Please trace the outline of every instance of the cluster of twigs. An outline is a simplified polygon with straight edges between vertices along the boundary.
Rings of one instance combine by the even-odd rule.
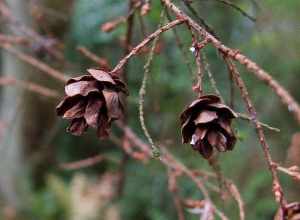
[[[161,25],[133,48],[131,44],[131,39],[133,24],[133,16],[140,11],[139,16],[146,16],[150,8],[150,1],[130,1],[130,7],[128,15],[122,17],[102,28],[105,31],[111,31],[120,24],[127,23],[128,26],[125,55],[110,72],[116,74],[125,73],[124,68],[130,59],[136,55],[151,42],[154,41],[145,69],[143,84],[140,91],[140,119],[142,127],[149,141],[149,145],[135,134],[133,130],[126,125],[126,119],[116,124],[124,133],[123,140],[112,136],[112,141],[122,147],[126,153],[133,158],[146,163],[152,156],[153,147],[157,154],[158,150],[145,125],[143,107],[146,90],[146,84],[155,47],[159,37],[166,31],[173,30],[175,35],[177,45],[185,57],[184,48],[176,31],[175,27],[179,25],[185,25],[195,37],[193,46],[198,52],[195,58],[198,68],[198,88],[202,94],[201,80],[205,69],[217,94],[221,95],[217,88],[216,83],[209,69],[209,65],[202,51],[204,47],[210,45],[217,49],[228,68],[229,73],[233,81],[238,88],[248,110],[248,114],[239,114],[240,118],[253,122],[269,168],[273,178],[273,190],[274,196],[280,207],[284,208],[286,201],[278,176],[278,170],[299,180],[299,169],[283,168],[272,159],[269,146],[265,137],[263,127],[273,130],[277,129],[258,121],[257,113],[249,96],[248,91],[235,63],[236,62],[244,66],[247,70],[272,89],[300,124],[300,106],[288,91],[253,61],[239,51],[226,46],[204,25],[200,25],[170,0],[161,0],[162,7],[165,11],[170,22]],[[223,187],[238,203],[240,219],[245,219],[244,203],[238,190],[231,180],[227,179],[217,167],[217,161],[209,161],[216,173],[199,170],[192,170],[187,167],[162,145],[159,145],[159,161],[166,166],[169,180],[169,189],[173,196],[179,219],[184,220],[185,218],[183,213],[184,207],[189,208],[194,213],[201,214],[202,219],[212,219],[215,214],[224,220],[229,218],[215,205],[211,198],[211,192],[216,192],[222,194]],[[27,63],[60,82],[64,83],[69,78],[66,74],[28,53],[23,52],[17,49],[17,45],[32,47],[33,40],[39,42],[45,51],[51,55],[54,59],[63,60],[61,48],[56,45],[62,44],[56,38],[54,43],[48,43],[50,38],[39,34],[30,28],[25,26],[15,19],[13,15],[4,3],[0,2],[0,12],[7,25],[23,35],[5,35],[0,33],[0,47],[22,61]],[[0,78],[0,85],[16,85],[44,96],[54,98],[59,95],[56,91],[33,83],[10,78]],[[181,198],[177,179],[185,177],[190,179],[201,192],[204,199],[200,200],[193,200]],[[73,163],[61,165],[64,169],[73,169],[89,166],[107,159],[102,155],[97,156]],[[84,47],[77,47],[80,53],[103,68],[110,68],[106,59],[99,57]],[[253,21],[256,20],[229,1],[219,1],[234,8]],[[221,187],[214,185],[211,180],[217,180],[222,181]],[[184,1],[186,5],[190,6],[189,1]],[[195,39],[201,39],[200,43]]]

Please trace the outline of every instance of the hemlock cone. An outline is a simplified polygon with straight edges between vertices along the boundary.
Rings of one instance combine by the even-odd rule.
[[[300,220],[300,203],[298,202],[294,202],[289,204],[284,207],[284,210],[280,209],[278,211],[274,219],[275,220]]]
[[[231,127],[231,123],[232,119],[237,117],[237,115],[231,108],[221,103],[220,97],[213,95],[205,95],[192,102],[183,112],[180,117],[181,122],[182,142],[191,144],[194,150],[196,150],[205,158],[210,158],[213,153],[213,148],[216,148],[218,151],[223,152],[228,150],[232,150],[236,141],[236,138],[232,128]]]
[[[71,120],[71,123],[67,129],[71,133],[78,136],[82,135],[87,129],[89,126],[97,129],[97,136],[101,138],[108,137],[109,133],[111,122],[122,117],[123,111],[123,106],[120,97],[120,92],[128,94],[126,85],[120,80],[118,76],[99,70],[93,69],[88,69],[88,74],[72,78],[65,84],[65,91],[66,95],[56,108],[57,114],[58,115],[65,119]]]

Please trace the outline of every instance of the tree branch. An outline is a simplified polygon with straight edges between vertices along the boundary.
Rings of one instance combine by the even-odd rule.
[[[299,124],[300,122],[300,107],[298,103],[289,93],[289,92],[274,79],[271,76],[271,75],[261,68],[254,62],[250,59],[237,50],[232,49],[226,46],[220,41],[211,34],[209,33],[203,28],[199,25],[191,18],[182,11],[175,5],[173,4],[171,0],[161,0],[176,16],[180,18],[185,19],[188,24],[200,34],[204,39],[208,39],[217,49],[228,56],[237,61],[244,66],[259,79],[265,83],[272,88],[276,95],[280,97],[281,102],[287,106],[289,111],[293,113]]]

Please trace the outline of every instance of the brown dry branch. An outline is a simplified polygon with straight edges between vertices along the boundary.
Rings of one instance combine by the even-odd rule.
[[[173,195],[173,198],[175,207],[177,211],[178,219],[179,220],[185,220],[184,211],[182,204],[182,202],[179,196],[175,193],[173,193],[172,197]]]
[[[150,0],[145,0],[142,6],[141,7],[140,11],[140,15],[143,16],[147,15],[151,10],[151,4]]]
[[[215,176],[213,177],[217,178],[220,185],[220,191],[219,191],[221,198],[225,200],[226,193],[227,192],[222,189],[226,189],[237,203],[239,208],[239,212],[240,220],[244,220],[245,218],[245,214],[244,203],[240,193],[237,187],[231,180],[227,179],[226,178],[222,172],[221,168],[218,162],[217,158],[213,158],[209,160],[209,163],[212,168],[215,172]]]
[[[189,60],[187,52],[184,47],[184,45],[180,38],[180,37],[176,29],[174,28],[172,28],[172,31],[174,35],[176,44],[180,51],[183,58],[183,62],[185,63],[190,74],[191,75],[193,75],[193,73],[190,60]],[[167,18],[169,22],[173,20],[172,19],[167,9],[165,9],[166,15]]]
[[[234,184],[230,181],[229,180],[225,180],[225,182],[226,186],[230,193],[234,198],[237,201],[239,209],[240,220],[244,220],[245,218],[244,202],[243,201],[239,191],[235,184]]]
[[[197,187],[202,193],[205,199],[205,201],[209,202],[214,208],[219,217],[223,220],[228,220],[224,213],[217,209],[213,203],[212,203],[207,189],[204,183],[193,171],[188,168],[183,164],[174,158],[174,156],[170,153],[164,148],[162,148],[163,152],[160,158],[160,161],[166,166],[172,169],[173,169],[177,170],[181,172],[195,183]],[[121,123],[119,123],[121,122],[117,123],[118,127],[125,133],[128,138],[132,143],[133,144],[139,148],[148,155],[151,156],[152,154],[151,147],[147,144],[142,141],[129,127],[125,126]]]
[[[278,171],[280,171],[290,176],[296,180],[300,181],[300,169],[299,167],[295,165],[296,166],[292,166],[288,168],[283,167],[278,164],[275,164],[276,167]]]
[[[221,94],[221,93],[218,88],[217,85],[216,81],[211,71],[209,63],[207,60],[206,54],[204,52],[203,55],[204,67],[208,75],[209,80],[212,87],[215,92],[220,98],[223,103],[224,103],[224,100]]]
[[[224,103],[224,99],[223,99],[221,94],[217,86],[216,81],[210,69],[210,67],[208,61],[207,62],[206,57],[204,53],[203,55],[203,59],[205,63],[204,67],[205,67],[206,72],[207,72],[210,83],[216,94],[219,96],[223,103]],[[272,131],[279,132],[280,132],[280,129],[267,124],[259,121],[259,123],[261,126],[266,128]],[[237,112],[238,118],[249,121],[251,121],[251,117],[245,114]]]
[[[4,19],[4,21],[8,24],[10,28],[14,30],[15,33],[20,32],[24,34],[27,38],[32,39],[33,39],[35,44],[42,45],[45,50],[56,59],[61,61],[64,60],[64,56],[62,52],[51,44],[46,43],[51,41],[57,41],[56,39],[54,40],[53,38],[45,37],[39,34],[32,29],[24,25],[14,17],[12,12],[10,10],[4,3],[0,1],[0,14]]]
[[[122,59],[119,62],[114,68],[111,72],[113,74],[119,73],[124,66],[132,56],[136,55],[140,50],[150,42],[153,40],[162,33],[178,25],[182,24],[185,20],[186,19],[177,19],[173,21],[169,23],[168,23],[157,30],[151,34],[140,43],[132,49],[128,55],[127,55]]]
[[[256,22],[256,18],[249,14],[241,8],[229,0],[217,0],[215,1],[221,2],[221,3],[230,7],[234,9],[235,10],[236,10],[244,16],[251,20],[251,21]]]
[[[35,2],[29,2],[33,5],[30,5],[34,8],[31,10],[38,11],[44,15],[45,16],[50,16],[50,17],[61,21],[66,22],[69,20],[69,16],[64,13],[54,9],[41,4],[37,4],[37,1],[33,1]]]
[[[77,49],[80,53],[89,59],[97,64],[98,64],[101,69],[110,69],[110,66],[108,62],[105,58],[102,58],[98,56],[85,47],[83,46],[78,46]]]
[[[193,88],[194,91],[198,93],[199,97],[202,95],[203,95],[203,88],[202,83],[204,75],[202,64],[202,62],[200,50],[199,48],[196,48],[196,56],[195,61],[196,59],[197,73],[197,83]]]
[[[218,160],[217,155],[216,156],[208,159],[208,162],[211,167],[213,170],[217,179],[218,179],[219,187],[219,191],[221,199],[223,199],[225,202],[226,192],[227,187],[226,183],[225,185],[226,181],[224,174],[223,174]]]
[[[190,170],[181,163],[175,159],[174,158],[170,153],[164,153],[164,157],[161,158],[162,163],[167,166],[171,168],[175,168],[181,170],[185,175],[191,179],[202,192],[207,201],[211,201],[209,195],[208,191],[206,190],[205,186],[199,177],[199,171],[198,174]],[[146,154],[146,155],[151,156],[151,151],[150,147],[141,140],[139,139],[135,133],[133,133],[131,129],[127,127],[122,125],[122,123],[118,123],[118,125],[124,132],[129,140],[136,146]],[[225,220],[229,219],[224,215],[225,214],[217,209],[216,208],[216,213],[219,215],[221,219]],[[31,62],[31,56],[28,61],[28,59],[24,59],[24,61],[29,63],[35,66],[34,63],[36,62]],[[17,50],[17,53],[12,53],[18,57],[19,53]],[[91,162],[87,162],[87,161],[91,161],[93,159],[83,162],[86,163],[91,164]],[[215,189],[217,189],[213,186],[210,186],[210,188]],[[25,54],[21,53],[22,58]],[[81,162],[76,165],[78,167]],[[90,166],[88,165],[82,165],[85,166]],[[26,55],[25,55],[26,58],[28,56]],[[56,79],[58,79],[57,76]]]
[[[14,55],[19,59],[29,64],[43,72],[48,75],[60,81],[65,82],[67,81],[67,77],[61,72],[51,67],[45,63],[23,52],[19,51],[16,49],[10,44],[6,43],[1,43],[0,41],[0,47],[4,49],[10,53]]]
[[[129,11],[127,15],[126,16],[122,16],[115,19],[107,22],[101,25],[101,30],[104,32],[110,32],[112,31],[120,25],[129,21],[130,24],[133,20],[133,15],[135,14],[136,10],[142,6],[141,3],[141,1],[136,1],[130,0],[129,3]],[[128,25],[131,26],[133,25]]]
[[[168,188],[171,193],[173,197],[175,207],[177,212],[178,218],[178,220],[185,220],[184,212],[183,208],[183,204],[178,192],[177,179],[177,178],[181,176],[181,172],[176,170],[172,169],[169,168],[167,174],[168,172]]]
[[[94,156],[89,158],[78,161],[68,163],[64,163],[58,166],[61,168],[65,170],[75,170],[83,168],[87,168],[88,167],[93,166],[105,160],[107,160],[115,163],[119,163],[119,161],[115,159],[101,155],[101,154]]]
[[[207,31],[216,37],[217,37],[217,35],[215,31],[205,20],[205,19],[202,18],[197,11],[191,4],[192,3],[187,0],[182,0],[184,4],[186,7],[197,20]]]
[[[109,21],[101,25],[101,31],[108,33],[112,31],[116,28],[121,24],[126,22],[127,18],[126,20],[126,17],[122,17],[124,16],[120,17],[116,19]]]
[[[154,55],[154,51],[158,42],[159,38],[158,35],[154,40],[148,57],[146,62],[144,66],[144,74],[141,87],[140,86],[139,97],[139,117],[141,126],[144,133],[146,137],[152,148],[152,153],[154,158],[159,158],[160,154],[159,148],[155,145],[146,125],[144,115],[144,104],[146,92],[146,87],[148,79],[150,73],[150,69],[153,59]],[[160,20],[159,27],[160,29],[163,19],[164,15],[164,11],[162,11],[160,16]]]
[[[276,81],[266,72],[255,63],[244,55],[238,51],[227,47],[215,37],[200,26],[192,19],[174,5],[171,0],[161,0],[169,10],[175,13],[177,19],[161,27],[147,37],[130,51],[114,68],[110,73],[119,73],[131,57],[135,55],[150,42],[156,38],[162,33],[177,26],[185,22],[204,39],[210,42],[224,55],[230,70],[233,72],[234,78],[241,91],[243,97],[246,103],[251,116],[250,118],[254,123],[270,169],[273,177],[273,188],[276,199],[283,206],[284,202],[284,198],[277,174],[277,170],[288,173],[282,168],[278,169],[274,164],[269,151],[269,147],[265,140],[262,128],[263,125],[257,120],[255,110],[248,95],[247,90],[234,64],[227,57],[237,61],[245,66],[247,69],[272,88],[276,94],[280,97],[282,102],[287,105],[290,111],[292,112],[300,123],[300,109],[299,105],[289,93]],[[212,206],[221,219],[228,219],[222,212],[217,209],[211,200],[209,193],[206,187],[214,188],[215,186],[204,180],[207,180],[207,175],[202,175],[200,171],[197,173],[189,169],[164,148],[160,161],[169,169],[178,170],[193,181],[202,193],[205,199],[204,201]],[[0,47],[11,53],[21,60],[28,63],[59,81],[66,81],[64,74],[31,56],[17,50],[9,43],[18,43],[18,38],[11,42],[8,41],[2,42],[0,38]],[[145,143],[128,127],[122,123],[117,124],[123,131],[130,143],[125,144],[121,144],[121,146],[128,146],[127,150],[131,148],[129,144],[133,145],[143,152],[149,158],[151,155],[151,146]],[[42,37],[26,27],[23,26],[16,22],[4,4],[0,4],[0,11],[8,21],[7,22],[21,30],[27,36],[42,39]],[[243,204],[236,187],[231,187],[230,192],[238,202],[240,210],[240,218],[244,219]],[[101,158],[96,156],[95,160],[89,158],[78,164],[88,166]],[[85,55],[92,60],[99,62],[97,55],[85,53]],[[51,50],[46,51],[51,54]]]
[[[145,152],[135,148],[131,142],[130,142],[125,134],[122,140],[115,135],[113,134],[110,135],[110,139],[116,146],[120,146],[124,151],[127,154],[134,159],[144,163],[147,163],[150,158]]]
[[[167,166],[173,168],[180,169],[185,175],[191,179],[202,192],[207,201],[209,202],[211,201],[209,195],[208,191],[207,191],[205,186],[199,177],[199,172],[197,173],[190,170],[183,164],[178,161],[169,153],[165,153],[166,151],[164,148],[164,157],[159,159]],[[185,20],[180,19],[170,23],[164,26],[159,30],[155,32],[140,44],[134,48],[135,52],[133,54],[132,52],[123,59],[127,60],[119,63],[123,63],[116,69],[121,69],[127,62],[131,56],[135,55],[136,51],[137,51],[148,43],[161,33],[181,23]],[[118,125],[125,133],[127,137],[132,143],[143,151],[146,155],[151,156],[151,152],[150,147],[137,137],[136,133],[133,133],[131,129],[125,126],[119,121]],[[222,212],[217,209],[214,209],[219,217],[224,220],[229,219]],[[216,187],[212,184],[206,183],[209,187],[211,189],[215,191]]]
[[[195,60],[197,68],[197,75],[196,73],[197,79],[197,83],[193,88],[194,91],[198,93],[199,97],[202,95],[203,95],[203,88],[202,83],[204,75],[203,67],[203,63],[202,58],[201,49],[205,47],[209,42],[207,39],[205,39],[199,43],[198,42],[194,42],[193,41],[193,45],[192,50],[196,50],[194,52],[195,56]],[[193,38],[192,36],[193,40],[194,41],[194,37]],[[192,35],[193,36],[193,32]]]
[[[147,33],[146,26],[144,19],[144,17],[140,14],[138,14],[139,28],[141,33],[144,38],[147,37]]]
[[[284,196],[282,188],[279,179],[276,167],[274,164],[272,157],[271,158],[270,148],[266,140],[263,129],[259,122],[257,118],[257,113],[253,105],[248,93],[247,88],[239,73],[237,68],[234,64],[228,57],[224,56],[224,59],[229,71],[232,73],[235,82],[237,86],[240,90],[241,95],[247,107],[247,109],[255,126],[258,137],[258,138],[263,149],[264,155],[273,179],[273,191],[275,199],[280,205],[283,208],[286,202]]]
[[[288,148],[286,159],[286,164],[289,166],[293,165],[297,165],[300,166],[300,132],[297,132],[292,135],[290,146]]]
[[[0,42],[2,43],[17,44],[24,45],[28,45],[29,42],[28,39],[25,38],[20,36],[8,35],[0,34]]]
[[[24,89],[33,92],[42,96],[53,98],[57,98],[59,97],[59,93],[56,91],[51,89],[35,83],[22,80],[18,80],[14,78],[10,77],[0,77],[0,85],[3,86],[19,86]]]
[[[281,102],[287,106],[289,111],[293,113],[298,122],[300,123],[300,107],[298,103],[289,93],[289,92],[274,79],[273,79],[271,75],[257,65],[257,64],[237,50],[232,49],[226,46],[220,41],[208,32],[187,15],[175,5],[173,4],[171,0],[161,0],[166,6],[169,9],[179,18],[184,19],[189,25],[191,27],[201,35],[204,39],[208,39],[214,46],[216,48],[220,51],[238,62],[243,65],[252,73],[259,79],[265,83],[272,88],[276,95],[280,97]]]
[[[120,180],[118,186],[118,196],[121,196],[123,192],[126,180],[126,166],[129,161],[130,157],[129,156],[133,158],[142,161],[144,161],[148,159],[141,153],[140,155],[139,153],[132,150],[131,145],[126,136],[126,135],[123,134],[122,141],[120,146],[124,149],[125,153],[123,153],[121,162],[119,166],[120,178]],[[124,42],[124,51],[123,49],[124,57],[130,50],[130,46],[132,42],[133,38],[133,33],[135,21],[134,18],[137,7],[139,3],[137,3],[133,0],[129,0],[127,4],[128,4],[128,15],[126,19],[126,34]],[[124,115],[121,121],[125,124],[127,124],[128,118],[128,106],[127,99],[123,96],[122,95],[121,99],[124,105]],[[123,71],[122,79],[123,79],[126,84],[128,81],[128,65],[125,65]]]
[[[272,131],[276,132],[280,132],[280,129],[269,125],[265,123],[259,121],[258,124],[259,122],[260,126],[264,127]],[[248,121],[252,121],[252,118],[249,116],[245,114],[241,113],[236,113],[238,114],[238,118]]]

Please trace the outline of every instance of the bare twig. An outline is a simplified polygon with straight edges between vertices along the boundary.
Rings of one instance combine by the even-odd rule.
[[[77,49],[78,51],[86,57],[88,58],[99,65],[102,68],[109,69],[109,65],[107,60],[98,56],[86,48],[87,47],[82,46],[78,46]]]
[[[196,9],[194,9],[190,2],[186,0],[183,0],[183,2],[187,8],[192,14],[200,23],[206,30],[207,31],[217,38],[218,38],[216,33],[210,25],[197,13]]]
[[[139,93],[139,113],[140,123],[144,133],[148,140],[152,148],[152,151],[153,157],[157,158],[161,155],[160,154],[159,148],[155,145],[153,140],[147,128],[144,117],[144,104],[146,92],[146,86],[150,71],[150,67],[152,63],[153,59],[154,53],[155,48],[159,39],[158,35],[154,40],[147,60],[144,66],[144,76],[142,82]],[[164,11],[161,12],[159,28],[161,28],[161,23],[163,19],[164,13],[163,14]]]
[[[278,164],[276,164],[276,166],[277,170],[282,172],[290,176],[296,180],[300,181],[300,170],[298,166],[292,166],[288,168],[283,167]]]
[[[189,58],[188,57],[187,51],[185,50],[184,45],[181,40],[179,35],[176,29],[177,28],[172,28],[172,29],[175,39],[177,46],[179,49],[181,53],[183,58],[183,62],[185,63],[190,74],[191,75],[193,75],[192,67],[191,66],[191,62]],[[166,14],[166,16],[169,22],[172,21],[171,17],[167,9],[168,8],[165,8]]]
[[[11,45],[7,43],[1,43],[0,41],[0,47],[4,49],[10,53],[14,55],[19,59],[27,63],[40,70],[46,74],[60,81],[65,82],[66,82],[67,78],[63,73],[51,67],[45,63],[41,61],[16,49]]]
[[[254,62],[237,50],[232,49],[226,46],[220,41],[196,23],[193,19],[188,16],[175,5],[173,4],[171,0],[161,0],[172,12],[176,14],[177,17],[182,18],[205,39],[207,39],[220,51],[238,62],[243,65],[259,79],[265,83],[272,88],[275,93],[279,96],[283,104],[285,104],[288,108],[294,115],[298,122],[300,123],[300,107],[296,100],[289,94],[289,92],[274,79],[271,76],[271,75],[261,68]]]
[[[265,123],[259,121],[258,124],[259,122],[260,126],[264,127],[272,131],[279,132],[280,132],[280,129],[275,127],[273,127]],[[245,114],[241,113],[236,113],[238,114],[238,118],[249,121],[252,121],[252,118],[249,116]]]
[[[196,55],[196,59],[195,57],[197,69],[197,83],[196,87],[194,87],[197,91],[199,95],[199,98],[203,93],[203,84],[202,86],[203,82],[202,83],[203,79],[204,73],[203,71],[201,55],[200,50],[196,49],[197,50]]]
[[[14,78],[10,77],[0,77],[0,84],[1,86],[5,86],[14,85],[19,86],[22,88],[38,94],[47,97],[55,98],[59,97],[59,93],[56,91],[40,85],[38,84],[22,80],[18,80]]]
[[[234,9],[241,13],[242,15],[246,17],[253,22],[256,22],[256,18],[249,14],[241,8],[229,0],[215,0],[217,1]]]
[[[211,200],[208,192],[204,184],[200,178],[192,171],[189,169],[183,164],[174,158],[175,157],[164,148],[162,154],[160,158],[160,161],[166,166],[173,169],[178,170],[184,174],[192,180],[200,190],[202,193],[204,197],[207,202],[211,203],[216,212],[222,220],[228,220],[224,213],[217,209],[211,202]],[[118,127],[124,131],[130,141],[136,146],[138,147],[147,154],[151,156],[152,154],[151,147],[142,141],[130,128],[125,126],[121,123],[117,123]]]
[[[243,220],[245,219],[245,214],[244,203],[241,196],[239,191],[235,184],[234,184],[231,182],[227,180],[225,182],[226,186],[230,193],[234,198],[237,202],[238,203],[240,219]]]
[[[29,43],[28,39],[25,38],[20,36],[8,35],[0,34],[0,42],[2,43],[17,44],[25,45]]]
[[[267,163],[271,172],[273,180],[273,192],[276,200],[280,205],[283,209],[285,202],[285,200],[283,192],[278,176],[277,171],[271,156],[270,152],[270,148],[265,138],[264,132],[261,125],[260,125],[258,120],[256,111],[249,96],[247,89],[236,67],[232,61],[226,57],[224,57],[224,59],[228,67],[228,69],[233,75],[236,84],[240,90],[243,99],[247,107],[248,111],[251,116],[252,122],[254,123],[260,143],[263,149],[264,155]]]
[[[178,192],[177,179],[181,174],[181,172],[173,169],[168,168],[168,188],[172,195],[174,202],[175,207],[177,212],[178,218],[178,220],[185,220],[184,212],[183,208],[182,204],[183,205]]]
[[[118,73],[128,61],[131,57],[135,55],[146,45],[153,40],[162,33],[178,25],[182,24],[185,20],[186,19],[177,19],[163,26],[151,34],[135,47],[131,50],[131,52],[122,59],[119,62],[111,72],[113,74]]]
[[[102,31],[107,32],[109,32],[113,30],[118,26],[123,23],[129,22],[129,23],[133,22],[133,16],[137,9],[141,7],[141,3],[140,1],[136,2],[132,1],[129,1],[131,6],[130,6],[128,14],[126,16],[122,16],[115,19],[107,22],[103,24],[102,25],[101,27]],[[131,26],[133,25],[128,25]]]
[[[39,44],[44,46],[44,48],[47,52],[58,60],[64,60],[64,57],[62,52],[56,48],[51,44],[47,44],[47,42],[52,41],[57,41],[52,38],[42,36],[30,28],[24,25],[14,17],[12,12],[10,10],[4,3],[0,1],[0,13],[3,17],[6,22],[15,30],[18,30],[14,32],[20,32],[24,34],[27,37],[34,40],[36,44]]]
[[[212,86],[212,87],[217,95],[221,98],[222,102],[224,102],[224,100],[218,88],[215,80],[210,70],[209,64],[204,53],[203,54],[203,59],[205,63],[205,69],[208,75],[210,82]],[[280,129],[278,128],[276,128],[260,121],[259,122],[259,123],[261,126],[273,131],[278,132],[280,132]],[[248,115],[241,113],[236,113],[238,114],[238,118],[249,121],[253,120]]]
[[[117,161],[114,159],[106,157],[100,154],[89,158],[74,162],[60,164],[60,168],[67,170],[75,170],[83,168],[87,168],[88,167],[93,166],[103,161],[104,160],[108,160],[117,163],[119,163],[119,161]]]

